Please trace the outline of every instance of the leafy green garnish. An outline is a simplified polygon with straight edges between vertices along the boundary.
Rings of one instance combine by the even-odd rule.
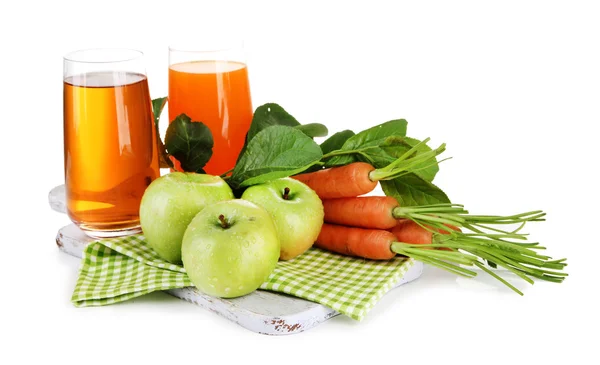
[[[165,145],[168,152],[179,161],[183,170],[190,172],[204,173],[203,168],[212,156],[213,140],[212,134],[209,128],[203,122],[192,122],[191,118],[184,114],[180,114],[170,124],[166,132],[165,139]]]
[[[299,125],[295,127],[295,128],[299,130],[309,137],[313,138],[314,137],[322,137],[327,136],[328,132],[328,130],[326,126],[322,124],[316,123],[308,123],[310,124]]]
[[[303,171],[314,164],[319,162],[322,157],[321,149],[312,139],[300,131],[289,126],[275,125],[262,130],[251,139],[246,149],[240,157],[228,182],[234,189],[259,184],[275,179],[290,176]]]
[[[381,167],[395,160],[379,147],[384,144],[387,138],[394,136],[404,137],[406,134],[407,122],[403,119],[389,121],[365,130],[347,139],[343,145],[336,151],[345,152],[352,152],[351,154],[335,155],[326,162],[326,167],[344,165],[354,162],[361,161],[370,163],[377,167]]]
[[[412,148],[417,146],[417,153],[425,153],[433,150],[428,145],[416,139],[408,137],[398,137],[392,136],[386,140],[384,144],[381,146],[383,151],[395,159],[399,157]],[[430,182],[433,181],[439,169],[438,163],[424,163],[417,167],[415,174],[425,180]]]
[[[261,131],[271,126],[280,125],[297,128],[310,137],[317,137],[326,136],[328,132],[327,127],[318,123],[303,125],[299,122],[279,105],[275,103],[267,103],[255,109],[250,127],[246,135],[246,139],[237,160],[238,163],[241,157],[245,152],[250,141]]]
[[[413,173],[409,173],[391,180],[380,181],[382,189],[386,195],[396,198],[401,206],[416,206],[437,204],[444,203],[450,203],[450,199],[442,190],[432,183],[425,180]]]
[[[419,144],[418,140],[406,136],[407,122],[403,119],[390,121],[365,130],[357,134],[349,130],[338,132],[318,146],[312,138],[327,135],[327,129],[324,125],[315,123],[302,125],[279,105],[270,102],[257,108],[247,135],[246,142],[231,176],[228,181],[232,188],[239,189],[271,180],[321,168],[342,165],[358,161],[367,162],[381,170],[417,145],[414,155],[432,151],[425,143]],[[158,139],[162,167],[173,167],[169,155],[175,157],[181,164],[182,170],[203,173],[203,168],[212,156],[213,139],[210,129],[201,122],[192,122],[187,115],[183,114],[170,123],[165,138],[165,145]],[[380,181],[386,195],[395,197],[404,206],[424,205],[450,202],[448,196],[431,182],[440,168],[433,162],[423,163],[422,168],[416,168],[414,173],[408,173],[388,181]],[[160,115],[167,101],[166,97],[152,100],[155,126],[158,134],[158,123]]]
[[[268,103],[258,107],[254,113],[251,125],[248,131],[247,138],[247,143],[253,139],[255,135],[264,129],[276,125],[283,125],[293,127],[301,125],[295,118],[288,113],[280,106],[274,103]]]
[[[151,100],[155,126],[156,127],[158,132],[160,116],[167,102],[167,97],[163,97],[159,98]]]
[[[160,117],[165,106],[167,102],[167,97],[160,98],[152,99],[152,107],[154,118],[154,124],[155,126],[158,149],[159,162],[160,168],[174,168],[173,164],[169,157],[165,147],[160,137],[159,124]]]
[[[356,134],[350,130],[344,130],[334,134],[322,143],[320,146],[323,153],[324,154],[340,149],[346,141],[350,138]]]

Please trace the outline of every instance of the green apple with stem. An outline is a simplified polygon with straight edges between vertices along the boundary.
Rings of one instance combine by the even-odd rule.
[[[280,259],[289,260],[303,253],[311,247],[319,234],[323,224],[324,214],[323,205],[319,197],[310,187],[299,181],[289,178],[282,178],[248,188],[242,195],[242,199],[250,201],[263,207],[270,213],[275,223],[279,237],[281,246]]]
[[[194,217],[198,213],[207,206],[220,201],[234,199],[233,191],[224,180],[217,176],[187,172],[173,172],[155,179],[147,188],[142,198],[140,208],[140,224],[148,245],[164,260],[177,264],[181,263],[181,246],[184,233],[188,225]]]
[[[217,203],[205,208],[193,218],[185,232],[182,245],[182,257],[183,265],[191,281],[200,291],[213,296],[228,298],[243,296],[257,289],[274,270],[279,258],[280,245],[275,226],[269,214],[264,208],[244,200],[237,199]]]

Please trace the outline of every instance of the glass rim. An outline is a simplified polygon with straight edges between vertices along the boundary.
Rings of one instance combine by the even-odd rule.
[[[88,48],[86,49],[81,49],[69,52],[63,56],[63,60],[69,62],[81,63],[96,64],[110,64],[127,62],[142,58],[145,54],[143,52],[135,49],[123,48]],[[95,52],[105,54],[115,53],[116,54],[128,54],[128,56],[108,58],[102,60],[86,59],[84,55],[91,52]],[[76,55],[82,55],[79,57]]]
[[[221,40],[203,45],[202,42],[187,42],[180,44],[179,43],[171,44],[168,47],[169,52],[196,53],[213,53],[224,52],[239,49],[244,49],[244,41],[240,39],[241,40],[230,40],[228,39],[223,41]]]

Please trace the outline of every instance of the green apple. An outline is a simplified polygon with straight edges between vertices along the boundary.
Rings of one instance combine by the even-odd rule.
[[[200,291],[213,296],[229,298],[245,295],[257,289],[270,275],[278,262],[280,246],[275,226],[268,212],[264,209],[250,202],[238,199],[216,203],[207,207],[195,216],[185,232],[182,245],[182,257],[183,265],[190,279]]]
[[[220,201],[234,199],[234,195],[226,182],[219,177],[210,175],[185,172],[173,172],[155,179],[147,188],[142,198],[140,208],[140,222],[143,233],[149,246],[164,260],[177,264],[181,263],[181,245],[185,230],[196,214],[207,206]]]
[[[323,223],[324,215],[323,205],[319,197],[310,187],[299,181],[289,178],[284,178],[271,181],[263,184],[250,187],[243,193],[242,198],[260,205],[270,213],[275,223],[280,241],[281,246],[280,259],[289,260],[303,253],[311,247],[319,234]]]

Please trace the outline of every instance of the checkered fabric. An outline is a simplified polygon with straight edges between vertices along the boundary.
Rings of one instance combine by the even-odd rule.
[[[316,248],[312,248],[293,260],[279,262],[274,271],[260,289],[284,293],[322,304],[350,317],[357,320],[362,320],[379,299],[395,284],[414,263],[412,259],[397,258],[387,261],[376,261],[359,259],[338,255]],[[183,267],[171,264],[159,258],[152,249],[147,246],[142,235],[135,235],[125,237],[96,241],[89,244],[84,251],[80,272],[71,301],[78,307],[105,305],[120,302],[158,290],[181,288],[193,285],[186,274]]]

